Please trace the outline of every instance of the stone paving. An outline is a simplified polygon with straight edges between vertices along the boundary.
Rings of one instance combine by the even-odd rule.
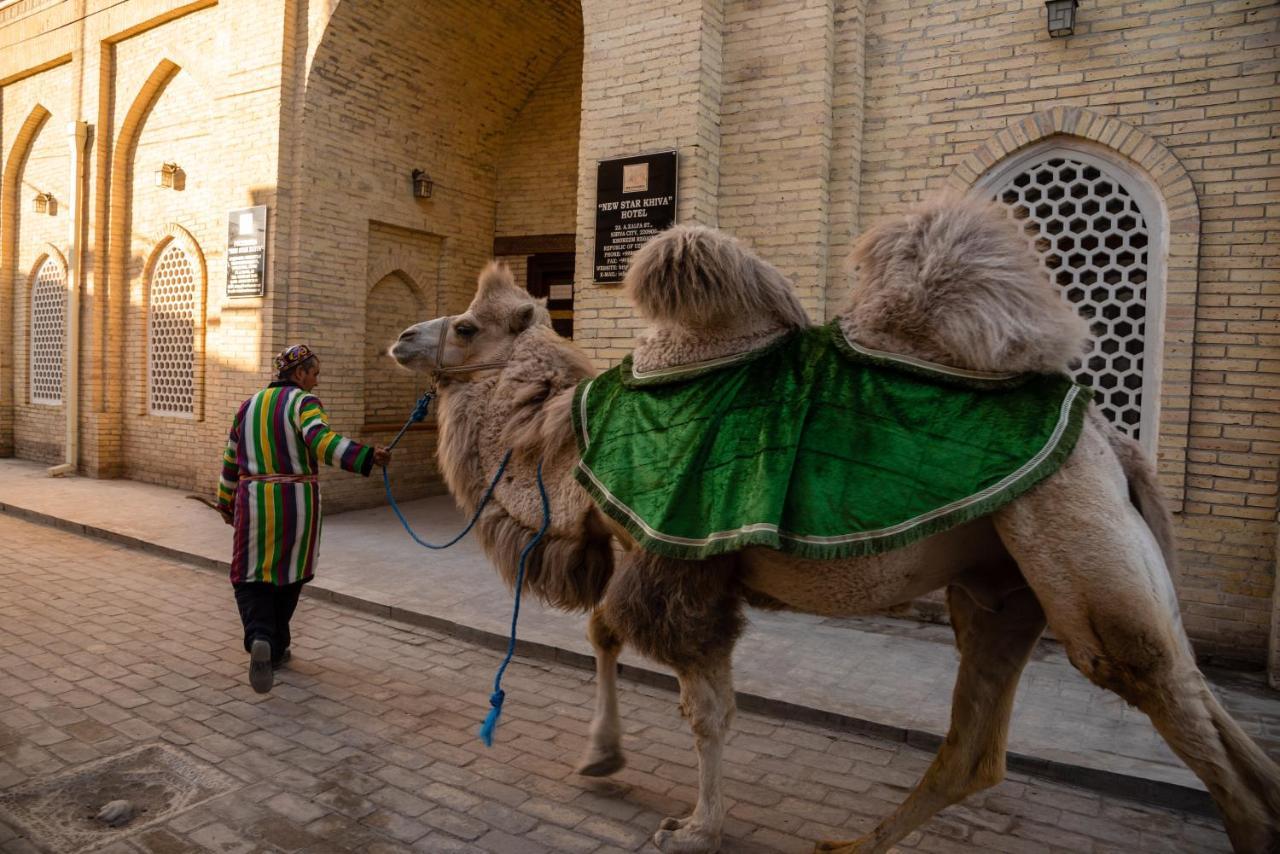
[[[248,689],[234,606],[225,580],[159,557],[0,516],[0,823],[0,852],[69,851],[54,839],[29,838],[11,816],[16,793],[108,758],[154,744],[226,781],[224,794],[155,821],[144,815],[97,840],[104,852],[406,851],[609,852],[641,850],[662,816],[687,812],[695,795],[694,753],[670,691],[623,682],[620,692],[630,765],[611,781],[588,781],[571,773],[590,719],[591,675],[575,668],[516,659],[506,679],[508,698],[494,748],[485,749],[474,736],[500,655],[437,633],[304,597],[295,621],[295,655],[269,696]],[[905,745],[755,714],[739,714],[726,754],[727,796],[726,852],[809,851],[814,839],[864,831],[903,797],[928,764],[929,755]],[[946,811],[906,841],[901,850],[928,852],[1208,852],[1229,850],[1219,822],[1014,775],[1001,785]]]

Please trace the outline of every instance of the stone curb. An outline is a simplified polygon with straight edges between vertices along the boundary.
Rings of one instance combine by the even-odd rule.
[[[1138,802],[1211,817],[1219,814],[1208,793],[1187,786],[1009,752],[1006,759],[1009,771],[1032,776]],[[735,699],[740,710],[903,743],[929,752],[937,751],[945,738],[932,732],[893,725],[750,693],[736,692]],[[304,587],[303,595],[340,606],[428,629],[493,650],[506,651],[509,637],[432,615],[376,602],[327,588],[315,580]],[[0,502],[0,513],[86,537],[122,545],[199,568],[227,574],[231,563],[150,542],[133,536]],[[595,659],[590,655],[544,643],[520,640],[516,652],[527,659],[557,663],[595,672]],[[673,674],[620,663],[619,678],[677,693],[679,687]]]

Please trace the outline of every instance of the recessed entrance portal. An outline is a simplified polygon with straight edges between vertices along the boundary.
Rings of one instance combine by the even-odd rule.
[[[573,318],[575,257],[573,253],[534,254],[528,258],[528,271],[527,290],[533,297],[547,298],[547,307],[551,315],[554,331],[566,338],[573,338]]]

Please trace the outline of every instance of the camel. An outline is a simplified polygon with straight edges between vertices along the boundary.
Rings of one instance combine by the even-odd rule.
[[[818,842],[816,852],[885,852],[939,811],[1003,779],[1007,734],[1016,685],[1036,641],[1049,625],[1080,673],[1144,711],[1170,746],[1204,783],[1219,808],[1233,848],[1241,852],[1280,852],[1280,770],[1225,712],[1196,666],[1173,588],[1174,538],[1150,460],[1091,406],[1075,446],[1057,471],[992,513],[882,554],[833,560],[805,559],[770,548],[751,547],[700,561],[683,561],[630,547],[614,567],[612,536],[628,545],[629,535],[602,513],[573,476],[579,456],[570,418],[575,386],[597,373],[584,353],[552,331],[545,307],[515,284],[508,268],[494,262],[480,274],[475,297],[466,312],[409,326],[389,352],[400,366],[439,375],[439,458],[447,485],[464,511],[473,512],[504,451],[513,450],[508,473],[479,519],[479,540],[504,579],[513,584],[518,551],[543,521],[533,473],[540,459],[552,506],[550,537],[530,561],[524,589],[559,608],[591,612],[587,631],[597,657],[597,697],[581,774],[607,776],[624,765],[616,690],[617,658],[623,643],[672,669],[679,679],[680,707],[695,736],[700,791],[690,816],[663,820],[652,841],[661,852],[717,851],[725,812],[719,761],[734,711],[730,654],[744,625],[744,604],[832,616],[879,612],[944,587],[960,657],[948,736],[923,778],[902,804],[861,839]],[[1015,224],[988,206],[953,199],[924,208],[863,234],[854,250],[856,285],[837,322],[845,335],[868,348],[977,372],[1062,372],[1081,351],[1088,330],[1056,296]],[[636,309],[651,323],[632,355],[636,372],[697,363],[758,348],[811,322],[784,275],[738,242],[709,228],[678,226],[652,239],[633,256],[625,284]]]

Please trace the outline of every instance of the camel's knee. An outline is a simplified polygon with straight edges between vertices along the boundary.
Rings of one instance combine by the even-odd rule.
[[[617,656],[621,650],[622,642],[619,636],[608,624],[601,611],[598,609],[592,612],[588,624],[587,634],[589,641],[595,649],[607,656]]]
[[[1162,687],[1176,672],[1195,665],[1163,627],[1122,617],[1106,621],[1090,620],[1088,633],[1083,637],[1064,638],[1069,660],[1088,679],[1103,688],[1114,692],[1133,705],[1141,707],[1162,691]]]
[[[681,674],[680,710],[682,715],[688,722],[695,737],[700,740],[721,738],[731,724],[736,706],[727,666],[718,666],[712,672],[693,675]]]

